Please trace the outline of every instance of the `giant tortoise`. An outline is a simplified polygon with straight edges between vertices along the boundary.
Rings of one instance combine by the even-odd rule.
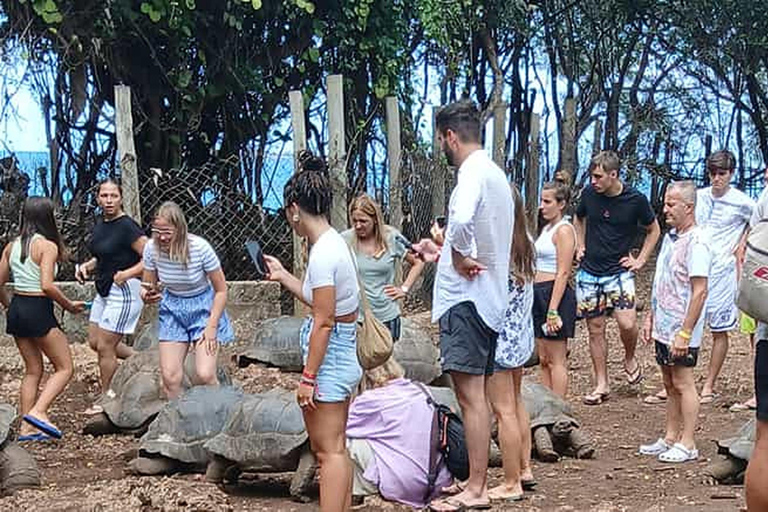
[[[706,476],[717,483],[728,484],[743,484],[745,472],[755,444],[756,421],[754,417],[740,427],[735,436],[717,441],[718,453],[726,456],[711,463],[704,470]]]
[[[546,462],[557,462],[562,454],[580,459],[589,459],[594,457],[595,451],[593,444],[587,435],[580,427],[579,422],[575,419],[570,405],[547,387],[524,378],[521,392],[524,403],[530,418],[530,422],[532,433],[532,443],[538,458]]]
[[[207,480],[218,483],[225,480],[234,484],[242,471],[265,473],[295,471],[290,488],[290,495],[301,501],[307,501],[307,491],[314,478],[316,463],[310,449],[301,410],[296,401],[295,391],[275,389],[265,393],[246,395],[234,409],[222,431],[203,445],[211,456],[206,473]]]
[[[303,364],[299,340],[299,335],[303,319],[298,317],[283,316],[262,321],[257,328],[252,341],[239,355],[238,364],[242,367],[257,362],[277,367],[284,371],[297,372],[302,370]],[[424,383],[431,383],[441,375],[439,360],[439,351],[432,339],[431,333],[417,323],[407,318],[401,318],[401,338],[394,346],[394,357],[405,369],[407,378]]]
[[[20,489],[36,487],[40,486],[40,474],[35,459],[23,448],[12,441],[12,433],[11,426],[17,415],[15,407],[0,402],[0,495],[9,495]]]
[[[129,472],[148,475],[172,473],[178,471],[186,471],[205,470],[208,462],[208,453],[203,447],[204,443],[222,430],[234,409],[243,398],[243,391],[229,386],[194,386],[176,399],[166,403],[141,439],[138,457],[129,462]]]
[[[115,373],[109,389],[95,402],[103,407],[103,412],[86,424],[83,430],[83,434],[98,435],[117,433],[130,433],[140,435],[146,432],[148,426],[168,400],[163,392],[159,364],[159,350],[155,347],[136,353],[121,364]],[[182,386],[185,390],[193,385],[195,372],[194,356],[189,355],[185,361]],[[218,369],[218,379],[220,385],[229,385],[232,381],[221,362]]]
[[[523,381],[521,393],[526,409],[529,415],[532,434],[532,449],[539,459],[546,462],[557,462],[562,454],[582,459],[593,458],[595,450],[592,443],[585,432],[580,427],[578,421],[574,418],[569,404],[556,395],[548,388],[540,384],[530,381],[526,377]],[[445,388],[438,388],[432,387],[430,390],[436,401],[450,407],[460,414],[460,408],[452,390]],[[494,454],[491,459],[499,459]],[[492,444],[492,454],[495,448]]]

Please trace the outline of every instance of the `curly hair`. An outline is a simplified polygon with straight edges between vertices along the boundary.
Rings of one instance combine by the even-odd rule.
[[[284,206],[287,207],[296,203],[302,210],[312,215],[329,215],[332,201],[332,193],[328,175],[327,165],[323,159],[314,155],[307,150],[301,152],[298,158],[299,172],[295,174],[289,179],[284,188]]]

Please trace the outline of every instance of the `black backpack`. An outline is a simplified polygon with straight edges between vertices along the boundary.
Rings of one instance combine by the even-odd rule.
[[[416,383],[425,395],[429,404],[433,407],[434,413],[431,434],[430,462],[427,497],[431,496],[437,475],[437,450],[441,453],[449,471],[457,480],[464,481],[469,477],[469,460],[466,445],[465,434],[462,420],[450,407],[436,402],[426,388],[420,383]]]

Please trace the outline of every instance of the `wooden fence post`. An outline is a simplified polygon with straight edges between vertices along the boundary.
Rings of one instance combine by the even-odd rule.
[[[433,192],[432,197],[432,213],[433,217],[442,216],[446,215],[446,204],[445,200],[446,194],[447,170],[447,166],[441,150],[438,138],[438,131],[436,121],[436,117],[439,107],[433,107],[432,112],[433,142],[432,140],[432,167],[433,173],[431,183]]]
[[[540,139],[539,135],[540,127],[540,115],[532,112],[530,120],[529,156],[527,168],[527,176],[525,182],[525,203],[529,222],[529,226],[532,232],[537,232],[538,212],[538,194],[540,174]]]
[[[289,101],[293,134],[294,173],[298,172],[298,156],[307,146],[307,141],[303,101],[303,96],[301,91],[289,91]],[[292,273],[301,279],[305,271],[307,255],[307,244],[305,239],[296,235],[295,231],[292,236],[293,254],[293,264]],[[294,297],[294,316],[303,316],[307,311],[306,305],[298,299]]]
[[[139,223],[143,225],[140,207],[140,195],[137,160],[134,141],[131,102],[131,92],[129,86],[121,85],[115,85],[115,116],[117,147],[123,193],[123,207],[125,212]]]
[[[493,113],[493,140],[492,153],[494,162],[506,173],[506,121],[507,103],[500,102],[494,106]]]
[[[332,191],[332,203],[330,219],[331,225],[340,232],[348,228],[347,215],[347,183],[344,114],[343,75],[329,75],[327,79],[327,104],[329,147],[329,166]]]
[[[399,107],[397,97],[390,96],[385,98],[387,141],[387,155],[389,175],[389,224],[394,227],[399,231],[402,231],[402,223],[403,219],[402,204],[401,159],[402,159],[401,138],[401,133]]]

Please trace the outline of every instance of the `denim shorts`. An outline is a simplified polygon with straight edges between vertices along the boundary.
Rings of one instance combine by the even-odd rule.
[[[200,339],[209,319],[214,297],[214,289],[211,287],[197,295],[190,297],[183,297],[164,291],[159,307],[159,341],[194,343]],[[234,333],[225,310],[218,322],[217,339],[220,345],[233,341]]]
[[[324,358],[316,377],[315,400],[321,402],[342,402],[350,398],[356,389],[363,373],[357,358],[357,322],[347,323],[336,322],[332,330]],[[300,339],[303,361],[305,365],[309,351],[310,335],[313,324],[313,319],[309,317],[304,320],[300,333]]]

